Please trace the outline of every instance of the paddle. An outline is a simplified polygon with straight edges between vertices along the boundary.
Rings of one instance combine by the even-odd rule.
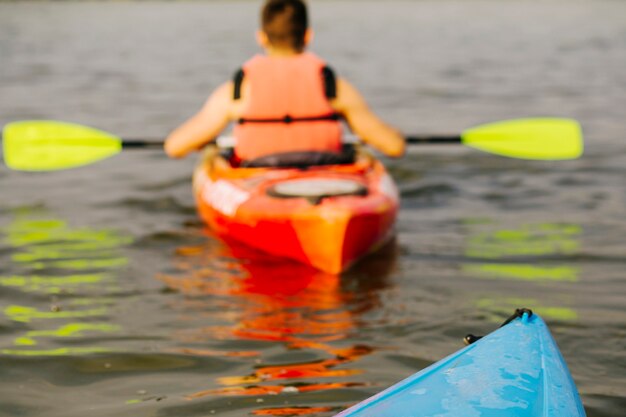
[[[460,143],[466,146],[490,153],[513,158],[537,160],[558,160],[575,159],[581,156],[583,152],[583,139],[580,125],[575,120],[562,118],[528,118],[502,121],[478,126],[466,130],[459,136],[438,137],[420,136],[410,136],[406,138],[407,143],[413,144],[436,143]]]
[[[118,137],[106,132],[89,127],[71,123],[43,120],[20,121],[7,124],[3,130],[3,152],[6,165],[11,169],[25,171],[47,171],[67,169],[87,165],[114,155],[118,153],[124,148],[162,148],[164,143],[145,141],[125,141]]]
[[[162,141],[125,140],[106,132],[80,125],[56,121],[36,120],[8,123],[3,130],[3,152],[6,165],[12,169],[26,171],[46,171],[66,169],[86,165],[113,156],[125,148],[162,148]],[[463,132],[460,136],[426,137],[411,136],[406,138],[408,144],[441,143],[458,143],[490,153],[513,158],[540,160],[554,160],[577,159],[583,152],[583,140],[579,124],[572,119],[549,118],[534,118],[503,121],[474,127]]]

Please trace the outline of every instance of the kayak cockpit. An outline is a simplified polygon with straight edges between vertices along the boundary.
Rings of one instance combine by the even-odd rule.
[[[341,152],[324,152],[320,151],[290,152],[277,153],[268,155],[250,160],[243,161],[238,159],[234,152],[234,148],[226,148],[220,150],[220,156],[230,162],[232,168],[292,168],[305,169],[317,166],[339,165],[354,164],[357,154],[357,150],[355,144],[347,143],[342,146]]]

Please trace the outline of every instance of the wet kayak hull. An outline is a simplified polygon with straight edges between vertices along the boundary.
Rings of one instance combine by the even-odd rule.
[[[237,241],[270,254],[295,260],[330,273],[340,273],[364,256],[384,244],[392,235],[398,209],[398,193],[393,181],[380,162],[368,154],[360,154],[354,164],[323,166],[306,169],[234,168],[215,152],[208,152],[194,174],[194,193],[199,214],[210,227],[221,236]],[[303,180],[321,180],[332,182],[353,182],[366,191],[356,194],[314,198],[309,195],[304,197],[282,198],[274,196],[268,191],[278,184]]]

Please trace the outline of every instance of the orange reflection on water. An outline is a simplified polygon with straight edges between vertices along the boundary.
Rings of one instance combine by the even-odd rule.
[[[198,341],[211,337],[287,343],[289,348],[314,348],[334,353],[334,349],[323,343],[343,339],[354,326],[352,313],[344,308],[352,295],[341,289],[341,278],[293,262],[268,258],[242,247],[226,247],[209,243],[208,245],[181,248],[176,252],[179,256],[176,266],[180,272],[174,275],[164,275],[160,277],[169,287],[190,295],[200,294],[218,296],[228,312],[228,322],[235,321],[234,325],[207,327],[185,332],[184,339],[191,341]],[[235,255],[239,258],[244,257],[246,261],[232,260]]]
[[[274,408],[262,409],[253,411],[252,415],[263,416],[298,416],[307,415],[325,412],[330,412],[336,409],[332,407],[283,407],[281,408]]]
[[[183,348],[178,349],[172,349],[172,352],[181,354],[199,356],[205,356],[240,357],[254,357],[259,356],[259,352],[251,351],[220,351],[205,349]]]
[[[378,305],[377,290],[386,286],[384,280],[393,265],[395,251],[373,261],[365,273],[358,272],[359,278],[372,274],[371,280],[349,282],[346,278],[321,272],[304,265],[280,259],[267,257],[235,243],[227,246],[209,240],[203,245],[182,247],[177,250],[176,268],[179,272],[160,277],[169,287],[191,296],[187,303],[203,302],[192,299],[194,295],[209,295],[217,297],[212,304],[225,306],[209,313],[213,322],[219,317],[230,324],[189,329],[180,335],[182,340],[194,343],[210,340],[246,340],[281,344],[288,350],[318,351],[329,357],[301,362],[278,364],[263,364],[261,358],[254,361],[251,374],[219,377],[216,381],[222,388],[209,389],[190,394],[185,398],[192,399],[208,396],[258,396],[331,390],[364,385],[363,383],[344,380],[361,373],[361,369],[348,369],[344,366],[372,353],[374,348],[363,345],[337,346],[336,343],[346,339],[358,326],[357,316]],[[298,407],[293,405],[254,411],[254,415],[303,415],[332,410],[327,407]],[[316,382],[328,378],[342,379],[330,382]],[[183,348],[193,354],[194,348]],[[268,385],[273,381],[284,383]],[[199,319],[196,315],[189,320]]]
[[[347,382],[332,382],[334,383],[304,384],[299,384],[297,387],[280,385],[268,386],[233,387],[201,391],[187,396],[186,399],[193,399],[213,395],[236,396],[249,396],[272,395],[277,395],[283,393],[302,393],[333,389],[338,389],[350,387],[366,386],[367,384],[363,383]]]
[[[340,356],[333,358],[310,363],[301,363],[273,366],[261,366],[250,375],[241,377],[229,377],[219,378],[219,382],[224,385],[232,385],[258,383],[262,381],[268,381],[280,379],[326,378],[327,377],[340,377],[353,375],[361,373],[361,370],[349,369],[344,369],[338,370],[333,368],[339,365],[353,361],[372,352],[372,348],[364,346],[359,346],[354,348],[344,356]]]

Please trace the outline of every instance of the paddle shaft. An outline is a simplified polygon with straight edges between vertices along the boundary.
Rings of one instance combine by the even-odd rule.
[[[136,140],[122,140],[122,147],[125,149],[162,149],[164,145],[164,141],[158,141]]]
[[[457,135],[453,135],[449,136],[409,136],[405,137],[406,144],[458,144],[462,142],[462,138]]]
[[[405,140],[407,144],[457,144],[461,143],[461,136],[407,136]],[[164,147],[164,141],[144,140],[136,140],[122,140],[122,147],[125,149],[159,149]]]

